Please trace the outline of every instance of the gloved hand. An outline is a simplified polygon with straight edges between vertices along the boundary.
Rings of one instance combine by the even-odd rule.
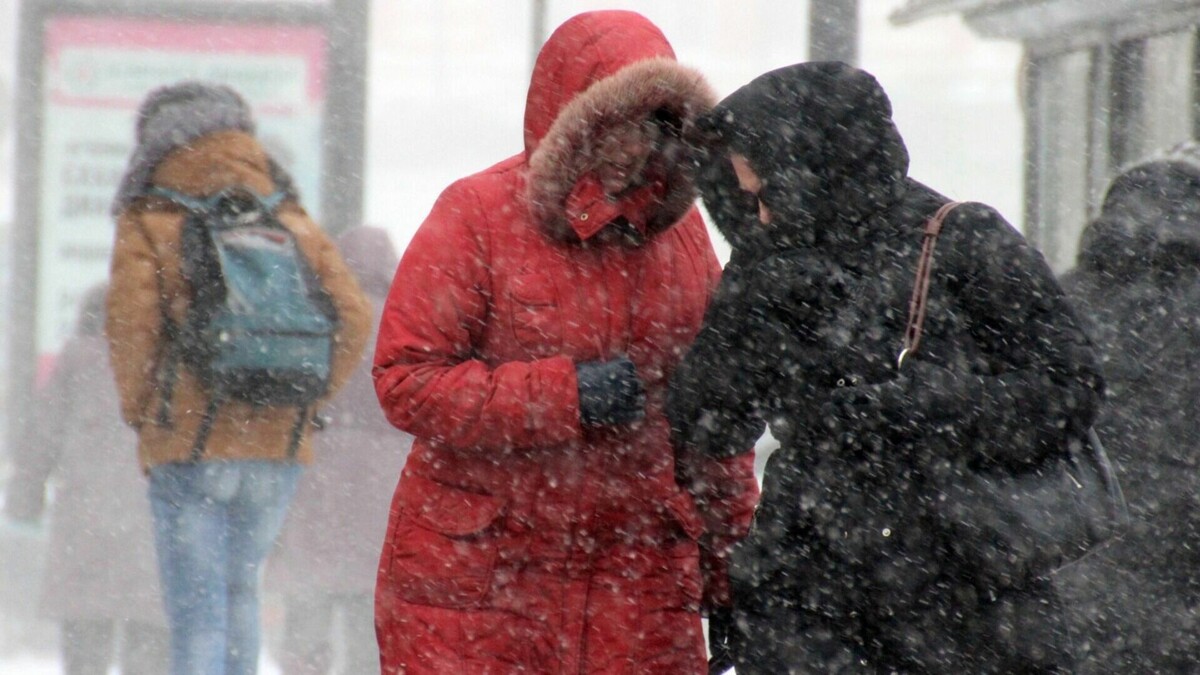
[[[576,363],[580,413],[582,424],[590,426],[626,425],[643,419],[645,415],[646,395],[644,387],[631,360],[626,355],[612,360]]]
[[[733,642],[736,626],[732,607],[720,607],[712,609],[708,616],[709,674],[723,674],[734,666],[733,649]]]

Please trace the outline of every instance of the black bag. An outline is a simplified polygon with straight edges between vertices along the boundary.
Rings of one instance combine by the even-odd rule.
[[[1020,586],[1033,579],[1045,576],[1082,557],[1129,526],[1130,516],[1114,467],[1093,428],[1084,434],[1063,439],[1063,452],[1015,474],[1009,467],[974,467],[962,464],[939,489],[933,510],[965,558],[985,575],[1005,586]],[[924,318],[934,246],[946,214],[958,204],[952,202],[942,207],[926,225],[924,243],[917,271],[903,348],[898,359],[899,366],[917,350]]]
[[[1129,525],[1129,512],[1113,466],[1093,428],[1082,438],[1068,439],[1066,453],[1049,458],[1027,471],[1014,473],[1009,470],[964,469],[941,489],[936,511],[963,550],[964,556],[987,576],[1006,586],[1020,586],[1035,578],[1044,577],[1085,556],[1096,547],[1121,533]]]

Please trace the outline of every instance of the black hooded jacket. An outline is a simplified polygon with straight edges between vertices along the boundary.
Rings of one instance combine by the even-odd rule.
[[[1200,400],[1200,380],[1196,376],[1200,355],[1196,349],[1200,310],[1200,167],[1169,161],[1151,161],[1125,171],[1110,185],[1099,217],[1087,226],[1081,238],[1077,267],[1063,277],[1063,286],[1073,299],[1103,357],[1103,370],[1111,392],[1097,425],[1122,469],[1131,508],[1140,516],[1154,516],[1179,471],[1187,475],[1188,486],[1197,483],[1193,476],[1200,461],[1200,426],[1196,425],[1194,411]]]
[[[891,119],[890,103],[873,76],[840,63],[806,63],[770,72],[732,94],[710,114],[706,124],[714,144],[745,157],[763,183],[760,197],[772,212],[771,224],[758,223],[754,198],[740,190],[724,153],[714,153],[701,185],[705,205],[734,250],[704,326],[673,382],[670,408],[677,441],[716,455],[733,453],[755,440],[766,422],[781,445],[769,463],[755,528],[734,571],[764,584],[773,576],[804,596],[841,594],[834,602],[846,607],[872,606],[885,614],[915,601],[919,588],[941,573],[954,545],[931,535],[929,513],[936,486],[969,464],[1020,468],[1063,450],[1064,428],[1083,433],[1091,423],[1102,387],[1091,346],[1041,255],[992,208],[970,202],[951,211],[937,243],[920,352],[897,368],[925,221],[948,199],[907,176],[908,153]],[[857,576],[859,585],[829,584],[833,574]]]
[[[1200,403],[1200,213],[1200,166],[1193,158],[1165,156],[1124,170],[1110,185],[1099,217],[1084,228],[1076,267],[1061,280],[1100,350],[1109,395],[1095,426],[1120,469],[1120,477],[1135,523],[1125,537],[1060,576],[1059,582],[1074,600],[1077,628],[1092,648],[1082,673],[1191,672],[1200,644],[1195,626],[1200,619],[1200,593],[1194,580],[1200,559],[1200,429],[1195,416]]]

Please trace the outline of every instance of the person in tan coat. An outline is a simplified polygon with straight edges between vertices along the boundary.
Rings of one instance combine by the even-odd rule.
[[[372,323],[369,303],[332,242],[305,212],[286,172],[269,157],[256,138],[250,110],[239,94],[225,86],[189,81],[152,91],[138,110],[136,147],[113,206],[117,221],[105,326],[124,420],[137,431],[140,464],[147,471],[161,581],[171,634],[171,667],[174,674],[230,675],[255,672],[260,646],[258,586],[261,564],[279,530],[302,467],[312,461],[309,418],[317,419],[320,405],[304,410],[298,421],[296,406],[255,405],[237,400],[222,400],[209,420],[211,427],[202,443],[197,443],[212,394],[186,365],[166,368],[172,326],[183,325],[192,293],[182,271],[182,234],[187,214],[176,202],[155,195],[157,188],[200,199],[237,187],[262,197],[282,193],[276,217],[291,234],[337,315],[328,398],[347,380],[360,359]]]

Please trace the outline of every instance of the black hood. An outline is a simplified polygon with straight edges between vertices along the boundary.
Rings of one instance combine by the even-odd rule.
[[[894,203],[905,191],[909,155],[892,119],[891,103],[878,81],[868,73],[840,62],[811,62],[784,67],[759,76],[723,100],[701,123],[709,145],[718,149],[709,155],[700,185],[704,201],[720,230],[733,246],[766,246],[773,249],[869,236],[863,221]],[[760,195],[772,214],[771,226],[758,225],[754,201],[739,190],[725,150],[743,155],[764,183]]]
[[[1175,271],[1181,267],[1200,268],[1200,166],[1177,158],[1168,157],[1140,163],[1124,171],[1114,179],[1107,190],[1100,215],[1086,227],[1081,236],[1078,264],[1081,268],[1111,276],[1117,279],[1130,278],[1152,271]]]

